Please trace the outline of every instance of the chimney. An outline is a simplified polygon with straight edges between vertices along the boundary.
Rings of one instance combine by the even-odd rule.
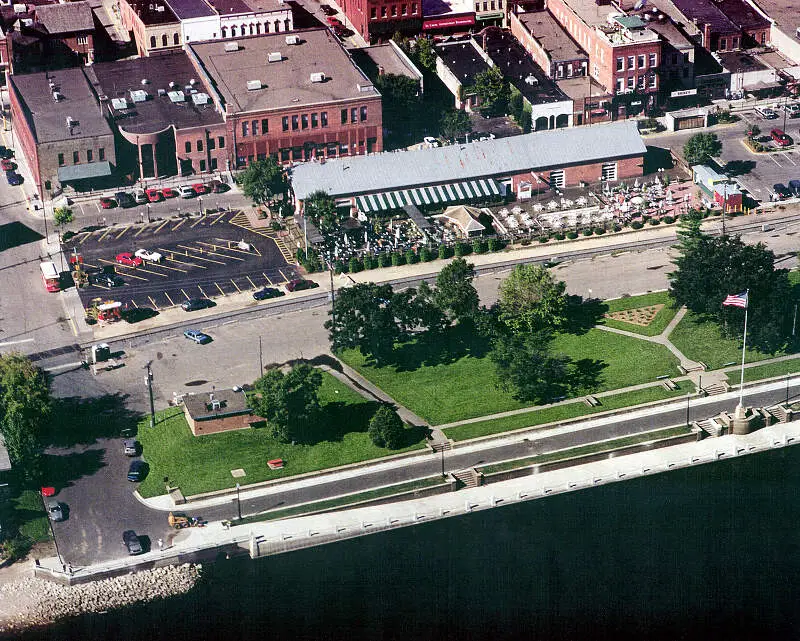
[[[708,23],[703,23],[703,45],[707,50],[711,51],[711,25]]]
[[[381,65],[379,65],[378,68],[378,74],[379,76],[383,76],[385,73],[384,67]]]

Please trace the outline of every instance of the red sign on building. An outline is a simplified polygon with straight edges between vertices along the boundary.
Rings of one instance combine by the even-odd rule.
[[[423,30],[429,30],[454,27],[467,26],[475,25],[475,18],[474,14],[468,14],[470,15],[455,16],[439,19],[423,21]]]

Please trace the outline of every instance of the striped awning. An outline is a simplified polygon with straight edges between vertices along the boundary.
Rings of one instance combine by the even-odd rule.
[[[400,209],[407,205],[426,206],[473,200],[479,200],[504,194],[504,188],[496,181],[492,179],[482,179],[449,184],[385,192],[356,197],[357,208],[364,213]]]

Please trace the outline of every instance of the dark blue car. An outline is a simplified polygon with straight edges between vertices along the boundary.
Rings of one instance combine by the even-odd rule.
[[[147,468],[146,463],[141,460],[133,460],[130,465],[127,477],[128,481],[134,482],[138,482],[142,480],[146,474]]]
[[[7,171],[6,174],[7,181],[9,185],[14,186],[21,185],[23,181],[22,176],[13,171]]]

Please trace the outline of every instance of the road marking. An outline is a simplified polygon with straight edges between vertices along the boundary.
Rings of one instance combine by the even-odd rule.
[[[190,257],[189,251],[197,252],[199,250],[197,248],[184,246],[185,245],[179,245],[177,246],[186,250],[187,250],[186,254],[188,258],[195,260],[200,260],[214,263],[220,265],[224,265],[228,264],[223,261],[216,260],[197,255],[191,255]],[[200,249],[199,251],[205,251]]]
[[[138,309],[138,306],[135,300],[131,299],[131,301],[130,301],[133,306]]]
[[[253,289],[256,289],[257,287],[250,277],[248,276],[246,276],[247,279],[250,283]]]
[[[127,226],[122,229],[122,231],[114,238],[117,239],[118,239],[122,237],[130,228],[130,226]]]
[[[209,298],[205,291],[204,291],[200,285],[197,285],[198,288],[204,298]]]
[[[217,256],[223,258],[231,260],[235,260],[241,262],[243,262],[247,259],[236,256],[221,253],[208,249],[197,248],[195,251],[201,251],[209,255]],[[225,248],[219,247],[221,250]],[[202,242],[197,244],[203,244]],[[219,264],[225,264],[224,262]],[[212,246],[213,247],[217,247],[219,246]]]
[[[273,283],[270,279],[266,274],[267,273],[262,272],[262,274],[266,281],[269,285],[272,285]]]
[[[0,347],[2,347],[20,344],[32,342],[34,342],[35,338],[28,338],[26,339],[22,339],[13,341],[9,341],[0,343]]]
[[[227,295],[225,293],[219,285],[219,284],[215,282],[214,284],[218,289],[223,296]]]
[[[69,241],[67,242],[71,243],[74,242],[83,243],[87,238],[91,236],[91,232],[82,232],[78,234],[77,234]]]
[[[783,156],[787,158],[786,159],[794,165],[796,166],[798,164],[792,160],[789,156],[787,152],[783,152]]]
[[[159,310],[159,309],[155,301],[152,297],[148,296],[148,298],[150,301],[152,305],[155,310]]]
[[[253,255],[254,252],[242,250],[236,247],[225,246],[199,241],[197,241],[198,244],[208,246],[215,250],[217,249],[221,250],[234,252],[241,253],[248,255]],[[237,257],[230,256],[230,258],[235,258],[239,260],[245,260]],[[221,242],[232,242],[230,241],[223,241]]]
[[[783,166],[770,154],[768,154],[767,157],[771,159],[774,163],[780,167]]]
[[[183,273],[188,273],[188,270],[178,268],[160,263],[158,266],[159,268],[173,271],[177,271]],[[176,261],[173,259],[166,258],[165,260],[171,260],[174,262],[182,262],[180,261]],[[202,266],[198,266],[201,268],[206,268]]]
[[[214,225],[219,222],[224,218],[227,213],[228,212],[224,212],[221,214],[210,223],[210,225]]]
[[[288,279],[281,269],[278,269],[279,272],[284,280],[284,282],[287,282],[291,279]]]
[[[196,226],[200,224],[205,220],[206,216],[204,213],[198,220],[190,225],[190,228],[194,228]]]
[[[53,372],[61,370],[83,366],[83,361],[76,361],[69,363],[43,368],[47,372]]]
[[[230,279],[231,283],[233,284],[237,291],[237,292],[241,292],[241,290],[238,285],[237,285],[233,279]]]
[[[171,262],[175,262],[179,264],[189,266],[203,269],[207,269],[207,267],[203,265],[200,265],[193,263],[185,261],[181,261],[174,258],[167,257],[166,260]],[[184,273],[188,273],[188,270],[184,270],[176,267],[170,267],[165,265],[162,267],[172,269],[170,270],[180,271]]]
[[[149,228],[150,225],[148,224],[149,225],[145,225],[134,234],[134,237],[137,237]]]
[[[109,227],[100,237],[98,240],[98,242],[102,242],[107,235],[112,232],[114,228],[113,227]]]
[[[171,228],[171,231],[175,231],[181,226],[188,220],[187,218],[183,218],[176,226]]]
[[[190,298],[183,289],[180,290],[188,301]]]

